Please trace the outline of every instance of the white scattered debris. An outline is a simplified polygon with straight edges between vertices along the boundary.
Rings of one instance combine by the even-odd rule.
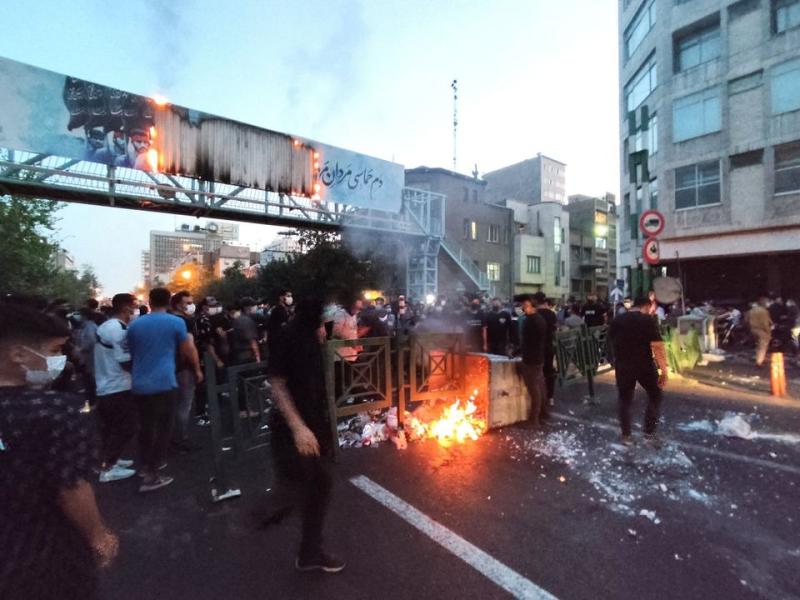
[[[752,421],[758,417],[754,414],[746,415],[739,413],[728,412],[720,419],[716,421],[704,420],[697,420],[676,425],[678,430],[689,432],[701,432],[710,433],[726,437],[750,440],[763,440],[789,444],[800,444],[800,435],[789,433],[772,433],[755,431],[752,426]],[[769,453],[774,458],[778,457],[773,453]]]
[[[692,499],[698,501],[706,506],[710,506],[713,504],[713,500],[706,494],[691,488],[690,487],[687,491],[688,496]]]
[[[638,534],[636,530],[629,528],[627,531],[630,536],[632,537],[636,537]]]
[[[639,515],[644,517],[648,519],[657,525],[661,523],[661,519],[656,516],[656,512],[644,509],[639,511]]]

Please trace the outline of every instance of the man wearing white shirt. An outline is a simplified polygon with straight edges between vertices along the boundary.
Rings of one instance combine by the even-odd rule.
[[[127,326],[133,314],[137,312],[136,301],[133,295],[124,293],[115,295],[112,300],[112,317],[97,328],[94,355],[94,364],[97,399],[97,413],[100,419],[102,434],[102,462],[99,482],[108,482],[125,479],[134,475],[135,471],[129,468],[133,462],[119,459],[125,445],[133,438],[137,428],[137,407],[131,395],[132,383],[130,369],[131,358],[129,353],[127,341]]]

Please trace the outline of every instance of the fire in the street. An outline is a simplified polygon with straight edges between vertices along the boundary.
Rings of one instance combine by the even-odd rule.
[[[408,426],[412,432],[414,437],[422,439],[435,439],[441,446],[448,446],[454,443],[463,443],[468,440],[477,440],[487,429],[486,421],[478,416],[478,407],[475,402],[477,397],[477,389],[467,401],[458,400],[445,407],[440,417],[427,422],[423,421],[412,415],[408,420]]]

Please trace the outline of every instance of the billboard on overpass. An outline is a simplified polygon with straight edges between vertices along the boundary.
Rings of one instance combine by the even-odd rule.
[[[400,212],[405,170],[401,165],[298,137],[273,131],[172,104],[165,101],[131,93],[42,69],[0,57],[0,147],[94,162],[120,167],[179,175],[360,207]]]

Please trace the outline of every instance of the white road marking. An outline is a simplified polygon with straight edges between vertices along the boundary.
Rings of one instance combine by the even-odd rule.
[[[730,460],[737,461],[784,472],[800,476],[800,468],[795,467],[762,459],[742,455],[712,448],[688,442],[678,441],[673,439],[672,441],[680,447],[697,452],[720,457]],[[614,425],[593,421],[559,413],[553,412],[552,415],[560,420],[582,424],[600,429],[619,433],[619,427]]]
[[[493,582],[517,598],[536,600],[557,600],[556,597],[505,565],[390,492],[364,475],[350,479],[351,483],[390,510]]]

